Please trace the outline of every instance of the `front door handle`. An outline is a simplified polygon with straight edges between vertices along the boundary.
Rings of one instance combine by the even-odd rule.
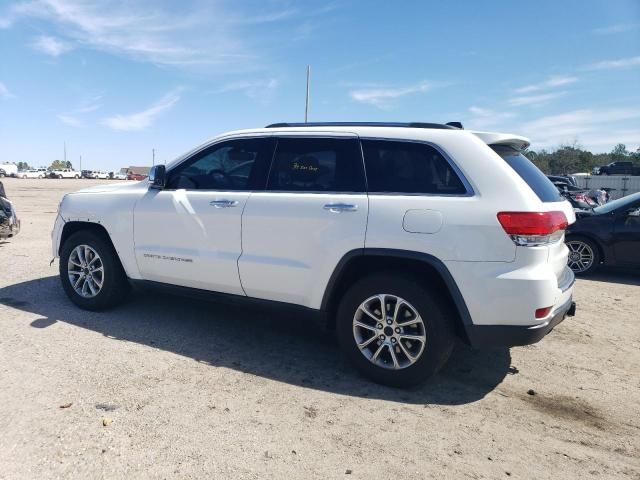
[[[333,204],[328,204],[324,205],[323,209],[336,213],[340,213],[344,211],[350,212],[357,211],[358,206],[353,204],[337,203]]]
[[[238,205],[238,201],[225,199],[220,199],[222,200],[214,200],[209,203],[210,205],[215,207],[216,208],[225,208],[234,207]]]

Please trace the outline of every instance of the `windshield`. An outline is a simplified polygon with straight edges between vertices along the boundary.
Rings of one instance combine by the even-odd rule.
[[[633,194],[629,195],[616,200],[611,201],[601,206],[594,208],[595,212],[600,214],[609,213],[619,208],[623,208],[628,205],[640,200],[640,192]]]

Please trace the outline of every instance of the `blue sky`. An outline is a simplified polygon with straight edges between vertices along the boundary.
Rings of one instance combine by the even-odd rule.
[[[77,168],[80,154],[85,168],[112,170],[130,164],[150,164],[153,147],[158,161],[168,161],[206,139],[231,129],[263,126],[271,122],[303,120],[306,64],[312,64],[310,121],[462,121],[466,128],[514,132],[532,138],[534,150],[576,141],[592,151],[608,151],[620,141],[635,151],[640,142],[640,0],[514,2],[510,1],[380,1],[336,0],[298,2],[283,0],[244,1],[0,0],[0,161],[27,161],[36,167],[61,157],[66,140],[68,157]]]

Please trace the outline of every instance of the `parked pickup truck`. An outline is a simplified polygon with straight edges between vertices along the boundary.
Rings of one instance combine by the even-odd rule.
[[[640,176],[640,165],[636,165],[631,161],[617,161],[609,164],[605,166],[594,167],[593,174],[598,175],[621,175]]]
[[[10,176],[14,177],[18,174],[18,169],[16,165],[14,164],[0,164],[0,178],[6,177],[10,177]]]
[[[50,173],[50,178],[73,178],[77,179],[81,178],[81,174],[82,175],[80,171],[76,171],[72,169],[63,169],[59,170],[52,170]]]

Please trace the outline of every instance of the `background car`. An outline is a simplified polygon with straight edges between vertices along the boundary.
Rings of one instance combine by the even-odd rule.
[[[0,181],[0,240],[11,238],[18,234],[20,230],[20,222],[17,217],[13,204],[8,199],[3,185]]]
[[[128,181],[129,180],[134,180],[139,181],[143,180],[147,178],[147,175],[145,175],[137,173],[131,172],[133,173],[128,173],[126,177]]]
[[[21,178],[25,179],[30,178],[39,178],[41,179],[46,177],[47,173],[46,168],[40,168],[38,169],[33,169],[22,171],[18,173],[18,177]]]
[[[635,193],[590,210],[576,212],[577,221],[568,228],[565,241],[569,250],[568,266],[577,274],[582,275],[590,274],[601,265],[632,266],[640,266],[640,193]]]
[[[9,164],[0,164],[0,178],[7,177],[14,177],[16,176],[18,172],[18,167],[14,164]]]
[[[94,171],[91,178],[96,179],[109,179],[109,173],[108,173],[104,171]]]
[[[594,167],[593,174],[598,175],[640,175],[640,165],[636,165],[631,161],[617,161],[609,164],[605,166]]]

